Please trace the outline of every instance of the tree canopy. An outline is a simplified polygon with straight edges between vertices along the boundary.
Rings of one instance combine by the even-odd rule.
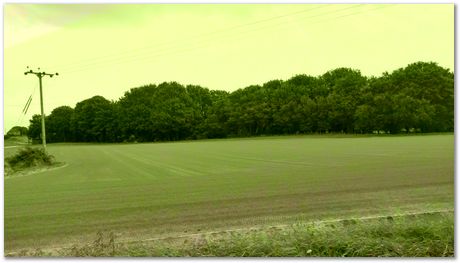
[[[16,136],[24,136],[28,134],[28,130],[27,127],[15,126],[9,130],[5,136],[9,137]]]
[[[158,85],[152,84],[130,89],[118,101],[110,101],[100,96],[95,96],[76,104],[75,109],[65,105],[54,109],[46,119],[46,132],[50,142],[111,142],[134,141],[171,141],[189,139],[308,133],[363,133],[450,132],[454,130],[454,74],[432,62],[417,62],[389,73],[385,72],[379,77],[365,77],[358,70],[347,68],[338,68],[316,77],[303,74],[295,76],[287,80],[273,80],[260,85],[253,85],[230,92],[209,89],[194,85],[185,86],[175,82],[165,82]],[[30,122],[29,137],[40,138],[40,118],[35,114]]]

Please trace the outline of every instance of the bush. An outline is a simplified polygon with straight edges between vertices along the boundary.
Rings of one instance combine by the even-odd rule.
[[[11,157],[5,159],[6,163],[14,170],[25,168],[35,167],[40,166],[48,166],[53,165],[55,160],[54,156],[47,154],[44,150],[40,148],[35,148],[27,147],[22,149],[15,155]]]

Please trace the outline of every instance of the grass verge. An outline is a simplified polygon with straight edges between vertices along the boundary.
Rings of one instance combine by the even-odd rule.
[[[81,257],[209,257],[454,257],[454,212],[444,212],[416,215],[360,220],[351,219],[334,222],[301,223],[292,225],[286,228],[271,227],[259,230],[251,230],[240,232],[228,232],[178,240],[160,240],[148,243],[125,244],[116,242],[113,233],[106,234],[98,233],[96,240],[91,244],[76,246],[48,253],[39,250],[31,251],[23,251],[15,256],[58,256]]]

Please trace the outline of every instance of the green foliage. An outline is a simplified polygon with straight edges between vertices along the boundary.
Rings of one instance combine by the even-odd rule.
[[[369,221],[365,220],[352,221],[352,225],[347,221],[335,223],[323,223],[318,225],[310,224],[297,224],[285,229],[279,229],[273,228],[269,230],[255,231],[244,233],[232,233],[217,239],[208,238],[200,242],[194,242],[188,246],[157,249],[153,251],[144,250],[148,256],[186,256],[249,257],[447,257],[454,257],[454,231],[453,214],[433,215],[400,218],[393,220],[382,219]],[[128,249],[125,253],[140,252],[135,250]],[[152,252],[156,254],[148,254]]]
[[[96,96],[78,103],[74,110],[67,106],[56,108],[47,119],[46,128],[49,142],[72,142],[171,141],[194,139],[309,133],[369,133],[380,132],[392,134],[414,132],[451,132],[454,128],[454,75],[450,71],[439,66],[435,63],[417,62],[378,77],[367,78],[361,75],[360,71],[348,68],[340,68],[329,71],[320,76],[297,75],[286,81],[273,80],[261,85],[253,85],[232,92],[214,91],[195,85],[184,86],[176,82],[165,82],[158,85],[148,85],[132,89],[117,101],[111,102],[100,96]],[[29,126],[29,137],[36,139],[40,138],[40,116],[34,115]]]
[[[116,120],[115,115],[116,113],[114,104],[101,96],[96,96],[78,103],[75,108],[74,113],[72,116],[72,125],[75,136],[75,141],[80,142],[108,142],[115,141],[114,133],[115,133]]]
[[[60,256],[92,257],[103,256],[162,257],[325,257],[454,257],[454,222],[453,213],[428,213],[428,214],[360,220],[351,219],[330,223],[300,223],[281,228],[273,227],[249,231],[232,231],[192,238],[186,238],[175,243],[164,241],[158,241],[150,245],[140,243],[132,245],[116,244],[113,233],[108,234],[108,240],[104,241],[102,233],[98,233],[98,238],[90,245],[76,246],[60,251]]]
[[[35,114],[34,116],[33,114],[31,121],[30,119],[30,124],[28,130],[28,137],[31,139],[36,140],[40,140],[41,136],[41,116],[37,114]]]
[[[25,127],[18,126],[14,126],[14,127],[10,129],[4,137],[5,139],[16,136],[23,136],[27,135],[28,131],[29,130]]]
[[[46,121],[46,128],[47,142],[67,142],[74,141],[74,136],[72,128],[72,119],[74,111],[71,107],[67,106],[62,106],[53,110],[50,115],[46,117],[45,123]]]
[[[42,166],[48,166],[54,164],[54,156],[48,154],[41,148],[24,147],[17,154],[7,158],[5,158],[6,163],[14,170],[33,167]]]

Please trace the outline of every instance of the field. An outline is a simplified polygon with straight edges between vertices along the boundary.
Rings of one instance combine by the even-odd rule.
[[[68,163],[65,167],[30,175],[5,179],[5,252],[23,249],[58,247],[83,242],[90,242],[98,231],[114,232],[118,240],[130,241],[258,226],[276,225],[315,220],[440,210],[454,210],[454,135],[428,135],[419,136],[358,137],[295,136],[148,144],[57,144],[48,146],[48,151],[60,161]],[[5,156],[9,155],[18,148],[5,148]]]

